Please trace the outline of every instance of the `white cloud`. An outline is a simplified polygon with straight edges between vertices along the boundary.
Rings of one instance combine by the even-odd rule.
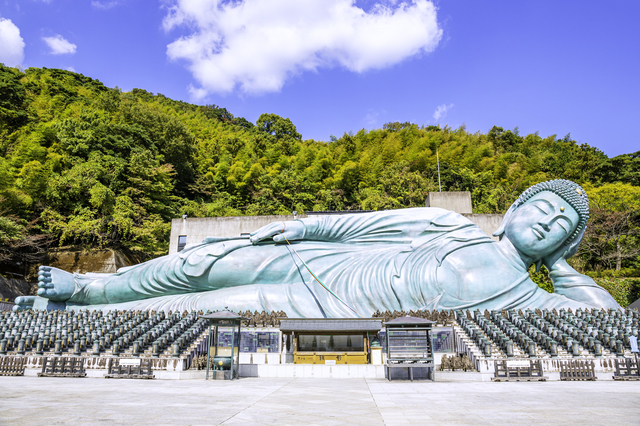
[[[43,39],[47,44],[51,50],[51,54],[57,55],[64,54],[75,54],[77,46],[75,44],[71,43],[64,38],[60,34],[52,37],[43,37]]]
[[[445,118],[448,112],[454,105],[455,104],[448,104],[450,105],[443,104],[439,106],[438,106],[435,111],[433,115],[433,119],[437,121]]]
[[[391,66],[415,55],[433,51],[443,35],[437,21],[436,6],[429,0],[415,0],[395,5],[391,2],[379,3],[367,12],[356,6],[354,0],[255,0],[235,1],[213,0],[171,0],[169,11],[163,22],[166,31],[182,26],[190,32],[167,46],[167,56],[173,60],[187,60],[189,69],[201,88],[191,88],[192,93],[201,96],[211,93],[231,92],[237,89],[244,93],[278,92],[289,77],[303,72],[338,66],[357,73]]]
[[[120,4],[121,2],[117,0],[107,1],[99,1],[93,0],[91,3],[92,6],[99,9],[106,10],[110,9]]]
[[[367,113],[364,120],[366,124],[370,126],[374,126],[377,122],[379,114],[378,112],[370,112],[368,113]]]
[[[9,19],[0,18],[0,62],[11,67],[21,65],[24,59],[24,49],[25,45],[24,41],[20,35],[20,29]]]

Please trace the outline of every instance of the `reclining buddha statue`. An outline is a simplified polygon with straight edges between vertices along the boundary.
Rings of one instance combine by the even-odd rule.
[[[209,238],[180,252],[119,270],[113,274],[73,274],[52,267],[40,266],[38,296],[17,298],[17,308],[56,306],[67,309],[91,309],[218,310],[226,308],[236,311],[285,311],[289,317],[323,318],[369,316],[377,310],[464,309],[576,308],[581,307],[620,308],[613,298],[590,278],[577,272],[566,262],[576,251],[585,231],[589,212],[587,195],[579,185],[567,180],[552,180],[529,187],[510,207],[500,227],[494,234],[500,241],[495,241],[460,214],[438,208],[412,208],[367,213],[312,217],[269,224],[242,238]],[[546,292],[530,279],[528,267],[546,265],[555,293]]]

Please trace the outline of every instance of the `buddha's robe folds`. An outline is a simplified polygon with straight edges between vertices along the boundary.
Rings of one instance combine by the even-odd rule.
[[[83,289],[67,301],[68,308],[96,309],[215,310],[227,307],[232,310],[283,310],[291,317],[354,317],[354,313],[313,279],[293,250],[306,262],[311,270],[336,294],[362,316],[370,316],[375,310],[460,309],[572,308],[583,307],[620,308],[610,296],[589,278],[569,268],[552,276],[557,293],[551,294],[541,289],[530,279],[525,265],[511,245],[494,242],[474,224],[459,214],[436,208],[413,208],[402,210],[300,219],[307,228],[303,238],[288,245],[270,242],[254,245],[247,239],[208,239],[179,253],[120,270],[115,274],[87,274],[74,277]]]

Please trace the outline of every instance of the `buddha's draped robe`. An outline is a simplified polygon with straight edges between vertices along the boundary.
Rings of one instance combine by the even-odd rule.
[[[555,287],[571,294],[574,298],[546,292],[530,280],[526,266],[511,246],[495,242],[470,221],[459,214],[436,208],[414,208],[391,211],[342,215],[331,215],[300,219],[306,229],[303,239],[290,244],[269,242],[252,245],[248,239],[208,239],[179,253],[120,270],[115,274],[87,274],[74,277],[84,289],[67,302],[68,307],[96,309],[214,310],[228,308],[235,311],[254,310],[283,310],[291,317],[354,317],[353,309],[366,318],[376,310],[459,309],[490,309],[584,307],[619,307],[602,305],[614,300],[589,278],[574,271],[554,278]],[[293,250],[306,262],[309,267],[346,305],[323,288],[312,277]]]

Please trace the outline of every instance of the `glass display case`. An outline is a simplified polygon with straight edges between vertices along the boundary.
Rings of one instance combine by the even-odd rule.
[[[433,353],[455,353],[455,341],[454,337],[453,328],[449,327],[440,327],[432,329],[432,335]]]
[[[358,335],[300,335],[298,339],[298,351],[317,352],[364,352],[364,337],[362,334]]]
[[[280,332],[258,331],[245,332],[243,331],[240,337],[240,348],[242,353],[278,353],[280,350]]]
[[[410,329],[390,329],[387,334],[388,338],[388,359],[395,360],[422,360],[432,358],[432,348],[429,328],[414,328]]]
[[[294,363],[298,363],[325,364],[329,363],[336,364],[366,364],[368,361],[368,343],[366,334],[332,334],[300,334],[296,336],[296,347],[294,353]]]

